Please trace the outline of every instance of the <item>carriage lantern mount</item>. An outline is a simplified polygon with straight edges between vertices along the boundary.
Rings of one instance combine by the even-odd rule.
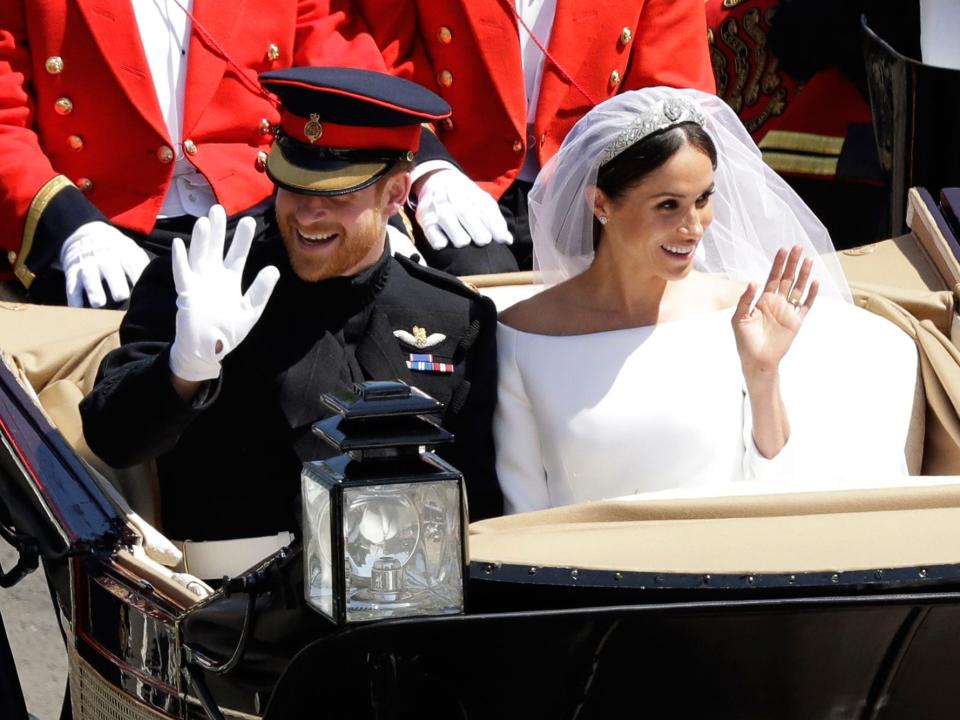
[[[373,381],[355,384],[353,392],[327,393],[321,400],[336,414],[313,424],[313,431],[342,454],[327,460],[305,462],[301,476],[303,523],[305,598],[309,605],[339,625],[395,617],[459,614],[463,612],[467,554],[466,544],[467,510],[462,474],[427,448],[451,441],[454,437],[440,426],[437,417],[443,405],[426,394],[399,381]]]

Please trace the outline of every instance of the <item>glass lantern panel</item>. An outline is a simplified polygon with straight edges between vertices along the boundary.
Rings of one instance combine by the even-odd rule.
[[[330,513],[330,490],[315,480],[311,472],[305,469],[301,478],[303,509],[304,585],[305,599],[322,613],[335,620],[333,601],[333,568],[331,544],[332,532]]]
[[[416,615],[439,615],[460,613],[463,609],[462,519],[459,481],[450,480],[344,488],[344,554],[347,622]]]

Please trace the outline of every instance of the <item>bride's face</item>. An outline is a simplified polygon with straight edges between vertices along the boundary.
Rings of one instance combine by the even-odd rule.
[[[604,228],[599,252],[613,252],[620,261],[638,264],[664,280],[678,280],[688,275],[694,264],[694,252],[713,216],[712,194],[714,189],[714,174],[710,157],[687,143],[658,168],[615,199],[608,198],[601,190],[597,190],[596,215],[607,215],[608,221]]]

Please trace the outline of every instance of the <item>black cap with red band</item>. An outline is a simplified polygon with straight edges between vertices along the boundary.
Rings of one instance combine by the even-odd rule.
[[[266,162],[266,172],[276,184],[294,192],[319,195],[341,195],[367,187],[386,174],[397,161],[412,158],[419,146],[422,123],[443,119],[450,114],[450,106],[436,94],[417,84],[382,73],[350,68],[297,67],[260,74],[260,83],[280,99],[281,123]]]

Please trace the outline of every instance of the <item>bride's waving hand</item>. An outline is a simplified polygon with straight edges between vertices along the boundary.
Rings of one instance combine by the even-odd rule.
[[[802,259],[802,247],[794,246],[788,254],[786,249],[779,250],[775,257],[763,293],[751,310],[756,287],[752,282],[741,297],[732,319],[732,324],[745,378],[749,386],[751,380],[776,371],[791,345],[817,296],[819,284],[816,280],[809,282],[812,266],[810,258]]]
[[[802,259],[803,248],[797,245],[788,252],[782,248],[776,253],[763,292],[751,310],[751,306],[756,290],[755,284],[751,282],[741,297],[731,320],[750,404],[752,419],[752,437],[755,447],[764,458],[773,458],[783,449],[790,437],[790,423],[780,390],[780,364],[793,343],[817,296],[819,285],[817,281],[809,282],[812,266],[810,258]]]

